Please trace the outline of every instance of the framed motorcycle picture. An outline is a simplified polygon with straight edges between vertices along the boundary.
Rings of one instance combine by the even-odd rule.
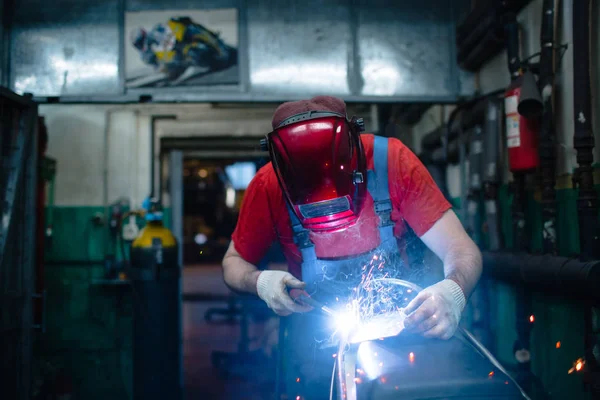
[[[149,11],[129,12],[125,14],[125,88],[146,88],[179,87],[231,84],[239,84],[238,45],[238,9]]]

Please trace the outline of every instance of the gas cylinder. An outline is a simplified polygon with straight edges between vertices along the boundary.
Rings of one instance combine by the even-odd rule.
[[[132,283],[133,295],[133,396],[135,400],[171,399],[178,400],[182,399],[183,389],[181,354],[182,333],[181,328],[180,286],[180,273],[177,242],[174,236],[163,224],[163,214],[159,203],[153,199],[148,199],[144,202],[146,225],[132,244],[131,255],[131,263],[128,273]]]
[[[504,96],[506,125],[507,149],[508,149],[509,165],[511,172],[525,171],[536,168],[539,164],[538,152],[537,148],[538,144],[538,134],[540,126],[539,119],[528,119],[520,115],[517,108],[518,107],[523,77],[516,78],[507,89]]]

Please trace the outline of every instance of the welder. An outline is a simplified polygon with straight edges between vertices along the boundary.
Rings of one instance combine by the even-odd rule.
[[[282,319],[287,327],[283,353],[289,361],[285,382],[291,395],[292,380],[303,383],[302,399],[328,398],[331,374],[332,351],[321,346],[331,328],[306,305],[294,301],[290,296],[290,289],[301,289],[320,302],[332,307],[342,299],[349,298],[364,274],[364,267],[372,264],[373,259],[386,260],[381,273],[404,277],[417,273],[407,263],[402,240],[412,231],[443,263],[445,278],[426,287],[405,308],[407,330],[428,338],[450,339],[457,328],[463,309],[481,274],[482,264],[480,251],[467,234],[445,198],[415,154],[396,138],[387,138],[365,133],[363,120],[347,117],[345,101],[331,96],[319,96],[311,99],[284,103],[277,108],[272,119],[272,130],[263,141],[272,161],[259,170],[247,189],[229,248],[223,260],[224,280],[232,290],[257,294],[278,315],[287,317]],[[279,242],[289,266],[288,271],[258,270],[255,266],[275,241]]]

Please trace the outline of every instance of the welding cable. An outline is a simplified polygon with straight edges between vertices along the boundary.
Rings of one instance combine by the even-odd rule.
[[[329,399],[332,400],[333,400],[333,390],[335,381],[335,377],[337,361],[336,359],[333,364],[332,374],[331,379],[330,390],[330,394]]]
[[[489,350],[474,337],[470,332],[463,328],[459,328],[459,332],[463,334],[487,359],[499,370],[508,377],[519,390],[525,400],[531,400],[531,399],[515,380],[504,368],[496,358],[491,354]]]

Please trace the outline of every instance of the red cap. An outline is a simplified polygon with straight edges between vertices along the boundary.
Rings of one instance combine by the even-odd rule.
[[[330,96],[316,96],[311,99],[282,103],[276,110],[273,116],[272,123],[272,128],[275,129],[285,120],[295,115],[311,111],[323,111],[332,112],[346,116],[346,106],[343,100]]]

